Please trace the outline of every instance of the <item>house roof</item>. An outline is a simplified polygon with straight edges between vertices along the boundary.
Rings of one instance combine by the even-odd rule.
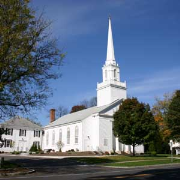
[[[3,123],[1,123],[1,127],[3,125],[6,127],[11,127],[20,129],[20,128],[35,129],[42,129],[42,127],[36,124],[25,118],[19,117],[20,116],[16,116],[10,119],[11,120],[6,121]]]
[[[66,115],[61,117],[49,124],[50,125],[45,126],[45,128],[61,125],[71,123],[78,121],[80,121],[92,115],[93,114],[100,113],[98,114],[104,113],[110,109],[116,106],[121,103],[122,100],[117,100],[112,103],[104,106],[97,107],[97,106],[86,109],[76,112],[69,114]]]

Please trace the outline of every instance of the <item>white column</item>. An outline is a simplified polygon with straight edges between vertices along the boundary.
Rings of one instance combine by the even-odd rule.
[[[116,150],[114,151],[119,152],[120,151],[119,146],[119,142],[117,137],[116,139]]]

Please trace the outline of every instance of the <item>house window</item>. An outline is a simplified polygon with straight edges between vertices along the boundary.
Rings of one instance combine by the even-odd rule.
[[[19,132],[19,136],[26,136],[26,130],[22,129],[20,129]]]
[[[67,128],[67,144],[70,144],[70,128]]]
[[[6,139],[4,143],[4,147],[10,148],[12,145],[12,140],[10,140]]]
[[[52,136],[52,145],[55,145],[55,131],[53,129]]]
[[[60,129],[59,132],[59,141],[63,142],[62,141],[62,129]]]
[[[40,137],[40,131],[36,130],[34,132],[34,137]]]
[[[77,145],[78,142],[79,130],[77,125],[75,128],[75,142]]]
[[[6,132],[5,130],[6,134],[5,132],[6,135],[11,135],[12,137],[13,133],[13,129],[11,128],[6,128]]]
[[[46,144],[48,147],[49,141],[49,132],[47,132],[46,135]]]
[[[108,139],[104,139],[104,146],[108,146]]]

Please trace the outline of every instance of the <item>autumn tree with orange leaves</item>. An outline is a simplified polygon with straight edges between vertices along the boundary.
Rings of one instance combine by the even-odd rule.
[[[171,102],[171,100],[173,96],[173,94],[170,94],[166,93],[165,95],[164,93],[163,99],[157,98],[156,97],[156,102],[153,107],[152,110],[155,120],[158,124],[159,125],[160,133],[161,134],[164,141],[168,140],[170,135],[170,130],[168,129],[166,121],[168,109]]]

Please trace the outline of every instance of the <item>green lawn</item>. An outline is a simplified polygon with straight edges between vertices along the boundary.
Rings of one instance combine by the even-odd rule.
[[[157,160],[146,161],[132,162],[116,163],[111,163],[105,164],[105,166],[109,166],[122,167],[128,167],[141,166],[156,165],[167,164],[171,164],[171,160],[169,159],[160,160],[156,159]],[[175,159],[174,158],[173,163],[180,163],[180,159]]]
[[[75,159],[77,161],[87,164],[96,164],[113,163],[120,162],[131,161],[145,160],[149,161],[147,160],[153,160],[164,159],[166,160],[168,156],[166,155],[158,155],[154,157],[148,156],[138,156],[132,157],[132,156],[116,155],[118,156],[114,156],[98,157],[87,157],[85,158],[81,157],[83,158],[78,157],[76,158],[72,158]]]

